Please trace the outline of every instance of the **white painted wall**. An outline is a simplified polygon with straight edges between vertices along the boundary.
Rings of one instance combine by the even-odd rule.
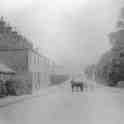
[[[49,71],[48,60],[43,56],[41,56],[37,53],[33,51],[29,51],[29,71],[31,72],[32,76],[33,89],[35,90],[38,89],[48,86],[49,80]]]

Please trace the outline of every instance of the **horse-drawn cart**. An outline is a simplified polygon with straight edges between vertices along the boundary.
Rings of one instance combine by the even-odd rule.
[[[74,77],[73,76],[70,82],[71,83],[72,93],[76,87],[77,91],[78,90],[80,89],[81,93],[82,91],[83,93],[84,87],[85,82],[84,75],[80,75],[82,74],[78,75]]]

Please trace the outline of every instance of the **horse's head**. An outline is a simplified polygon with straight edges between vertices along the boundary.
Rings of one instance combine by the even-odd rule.
[[[75,81],[71,80],[70,83],[73,83]]]
[[[73,80],[71,80],[71,84],[75,84],[75,81]]]

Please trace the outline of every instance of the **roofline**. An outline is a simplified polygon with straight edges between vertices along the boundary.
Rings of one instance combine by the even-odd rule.
[[[7,52],[12,51],[22,51],[30,49],[28,48],[18,48],[20,49],[16,48],[0,48],[1,53],[3,51],[9,51]]]
[[[37,54],[38,56],[43,57],[47,60],[50,61],[50,59],[45,56],[41,54],[36,50],[32,48],[18,48],[20,49],[16,48],[0,48],[0,52],[8,52],[13,51],[11,52],[18,51],[23,51],[28,50],[33,52]]]

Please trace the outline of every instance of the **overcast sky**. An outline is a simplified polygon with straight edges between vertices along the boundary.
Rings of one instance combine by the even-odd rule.
[[[88,63],[93,63],[97,61],[100,55],[104,52],[110,47],[108,42],[107,35],[114,28],[118,13],[119,8],[122,4],[121,0],[0,0],[0,16],[4,15],[7,20],[28,38],[30,38],[35,45],[41,48],[43,53],[60,64],[63,64],[69,67],[79,68],[84,65]]]

